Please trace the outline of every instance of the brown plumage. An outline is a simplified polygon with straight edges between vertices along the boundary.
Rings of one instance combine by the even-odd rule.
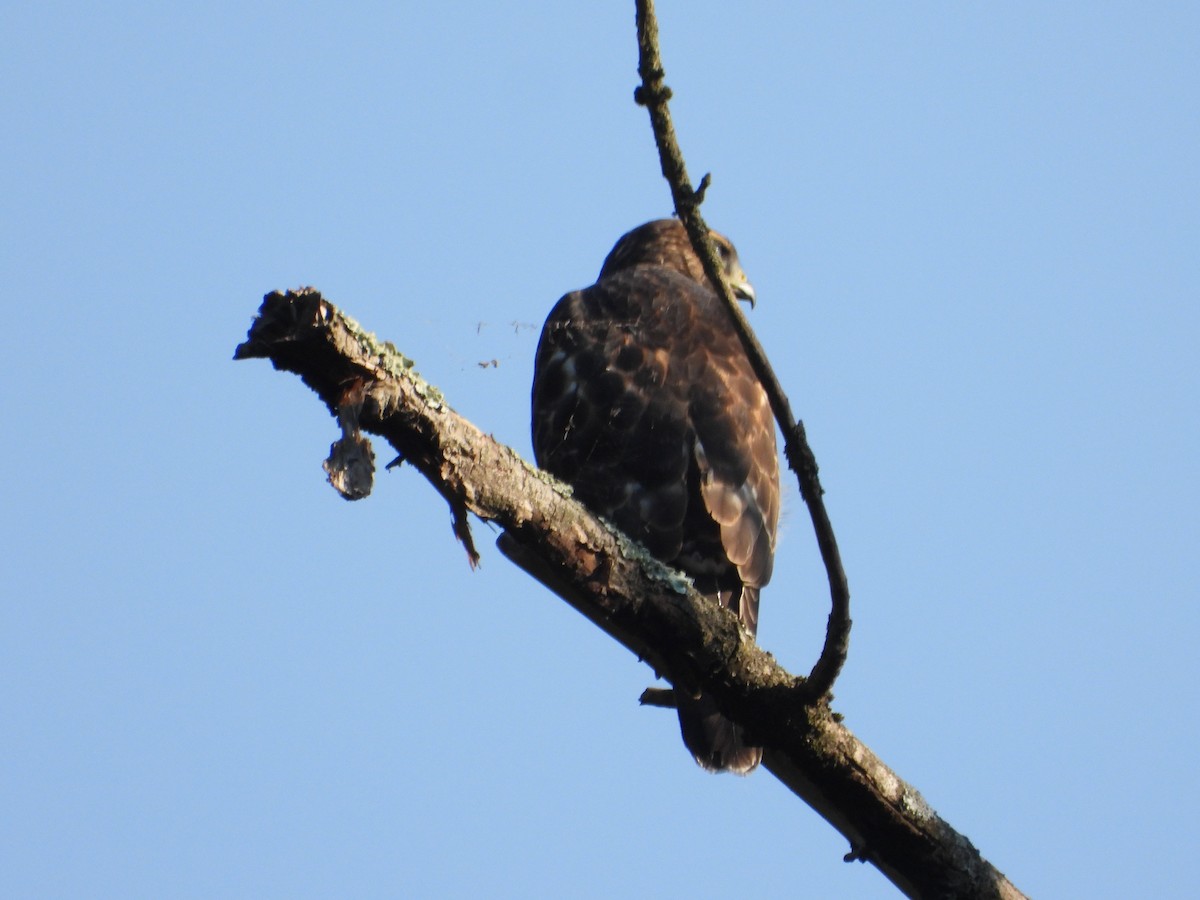
[[[532,397],[534,451],[539,465],[573,486],[578,499],[641,543],[660,560],[690,575],[698,591],[737,613],[751,636],[757,629],[759,591],[770,580],[780,500],[774,421],[769,404],[716,293],[711,289],[681,223],[674,219],[649,222],[621,237],[605,261],[595,285],[563,296],[548,316],[537,351]],[[704,769],[749,773],[761,760],[761,749],[744,745],[740,728],[722,716],[712,699],[676,691],[684,743]],[[712,233],[735,292],[752,302],[754,297],[729,240]]]

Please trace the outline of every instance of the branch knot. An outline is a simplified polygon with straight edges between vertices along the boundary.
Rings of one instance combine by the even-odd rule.
[[[646,76],[644,82],[636,87],[634,93],[634,100],[637,105],[649,107],[664,103],[672,98],[674,92],[662,81],[666,73],[661,69],[656,69]]]

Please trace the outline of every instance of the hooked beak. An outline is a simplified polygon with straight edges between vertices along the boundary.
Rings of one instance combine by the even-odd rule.
[[[730,280],[730,286],[735,296],[739,299],[747,301],[752,309],[755,307],[756,299],[756,294],[753,287],[743,274],[740,278],[735,278]]]

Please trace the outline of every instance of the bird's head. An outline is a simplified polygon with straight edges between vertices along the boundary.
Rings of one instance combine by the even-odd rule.
[[[734,295],[738,298],[747,301],[753,309],[757,297],[754,290],[741,266],[736,250],[728,238],[718,232],[710,230],[709,234],[715,246],[726,276]]]
[[[646,223],[625,234],[608,254],[600,273],[600,279],[636,265],[652,265],[666,267],[681,273],[701,284],[708,284],[701,262],[692,247],[684,226],[678,219],[662,219]],[[756,294],[740,264],[736,250],[727,237],[715,231],[709,231],[726,276],[736,297],[755,305]]]

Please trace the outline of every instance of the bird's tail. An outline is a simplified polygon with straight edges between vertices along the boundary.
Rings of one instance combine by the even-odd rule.
[[[703,694],[692,696],[686,691],[676,688],[675,695],[683,741],[701,767],[710,772],[728,771],[747,776],[761,761],[763,752],[761,747],[748,746],[745,742],[743,728],[722,715],[713,699]]]

